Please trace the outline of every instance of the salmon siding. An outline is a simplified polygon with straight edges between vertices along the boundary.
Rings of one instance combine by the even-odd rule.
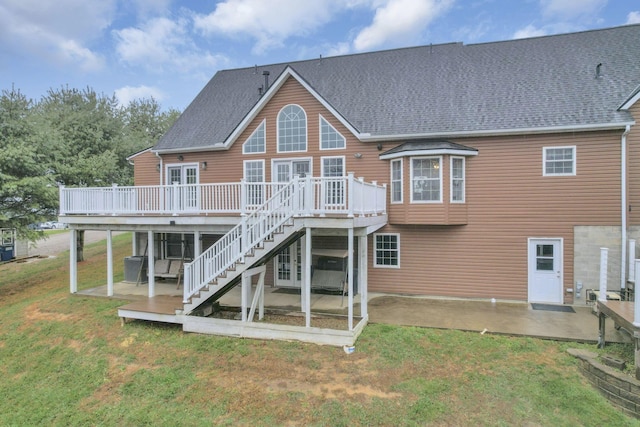
[[[579,302],[576,285],[579,281],[584,289],[598,287],[596,266],[601,247],[610,247],[609,289],[619,288],[625,281],[623,238],[640,238],[640,131],[635,123],[640,118],[638,65],[640,26],[634,25],[604,30],[469,46],[455,44],[395,50],[218,72],[155,148],[134,157],[136,186],[170,184],[171,169],[189,165],[198,184],[249,181],[274,181],[294,163],[312,177],[353,174],[367,182],[387,185],[386,225],[368,231],[367,253],[368,289],[372,291],[442,296],[570,303]],[[346,236],[326,231],[313,236],[314,246],[331,249],[346,248]],[[298,117],[291,126],[293,151],[279,145],[287,122],[280,121],[286,113]],[[277,285],[274,262],[268,264],[267,285]],[[269,70],[270,86],[260,95],[257,88],[264,85],[262,70]],[[556,62],[560,51],[566,53],[561,64]],[[605,73],[594,74],[600,62]],[[220,237],[203,226],[201,232]]]

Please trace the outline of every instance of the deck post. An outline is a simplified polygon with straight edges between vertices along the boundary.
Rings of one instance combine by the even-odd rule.
[[[368,276],[367,256],[368,252],[368,237],[365,233],[364,235],[359,236],[359,244],[358,246],[360,254],[358,266],[358,287],[361,297],[361,316],[364,320],[368,318],[368,284],[367,286]]]
[[[78,289],[77,276],[77,232],[75,229],[71,229],[69,234],[70,238],[70,254],[69,258],[70,268],[70,293],[77,293]]]
[[[311,254],[312,248],[312,243],[311,228],[307,227],[305,231],[305,266],[305,272],[304,289],[305,299],[304,303],[305,307],[305,323],[306,327],[311,327],[311,299],[310,295],[311,281],[311,270],[312,258]]]
[[[113,260],[112,230],[108,229],[107,232],[107,296],[113,296],[114,290]]]
[[[149,298],[155,297],[155,254],[154,233],[151,229],[147,232],[148,262],[148,294]]]
[[[628,251],[629,265],[628,278],[628,282],[635,284],[635,264],[634,260],[636,259],[636,239],[628,239]]]
[[[636,327],[640,327],[640,299],[634,285],[634,293],[636,294],[634,300],[634,316],[633,325]],[[636,277],[640,277],[640,259],[635,259],[634,263],[635,269],[635,273]],[[635,366],[640,366],[637,362]],[[636,354],[638,350],[636,345]]]
[[[194,245],[193,252],[191,255],[193,259],[194,259],[200,256],[202,252],[202,236],[200,231],[194,231]]]
[[[354,231],[352,226],[348,230],[348,273],[347,277],[348,283],[348,325],[349,331],[353,331],[353,296],[354,298],[353,292],[354,288],[353,284],[354,262],[353,258],[354,254]]]
[[[607,291],[607,275],[608,253],[608,248],[600,248],[601,253],[600,262],[600,273],[599,292],[598,301],[606,301],[607,297],[606,293]]]

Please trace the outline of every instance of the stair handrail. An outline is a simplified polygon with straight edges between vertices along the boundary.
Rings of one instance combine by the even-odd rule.
[[[305,198],[300,196],[304,181],[298,177],[294,177],[290,182],[286,183],[261,205],[249,214],[242,217],[240,222],[210,247],[191,262],[184,265],[184,293],[183,302],[188,303],[190,298],[197,293],[215,278],[219,276],[237,262],[243,262],[246,255],[258,246],[294,216],[299,214],[303,209]]]

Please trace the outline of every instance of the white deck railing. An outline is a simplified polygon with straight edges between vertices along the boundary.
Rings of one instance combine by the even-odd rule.
[[[243,181],[231,183],[143,186],[120,186],[88,188],[60,188],[60,215],[111,215],[115,216],[148,215],[244,214],[255,210],[287,184],[283,183],[251,183]],[[345,177],[325,178],[309,177],[297,179],[298,186],[308,189],[299,196],[303,198],[302,208],[305,214],[312,215],[340,214],[357,215],[368,215],[386,212],[386,187],[355,179],[351,173]]]
[[[295,179],[289,183],[282,186],[271,198],[248,215],[243,217],[241,222],[190,263],[184,265],[184,303],[188,302],[189,298],[198,292],[211,281],[218,277],[233,265],[242,261],[247,254],[266,239],[282,228],[300,209],[301,198],[299,181]]]

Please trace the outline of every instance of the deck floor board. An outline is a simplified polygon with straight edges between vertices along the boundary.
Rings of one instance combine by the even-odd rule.
[[[163,295],[153,297],[133,302],[119,308],[122,310],[136,311],[148,313],[153,313],[174,315],[176,311],[183,308],[182,297]]]

